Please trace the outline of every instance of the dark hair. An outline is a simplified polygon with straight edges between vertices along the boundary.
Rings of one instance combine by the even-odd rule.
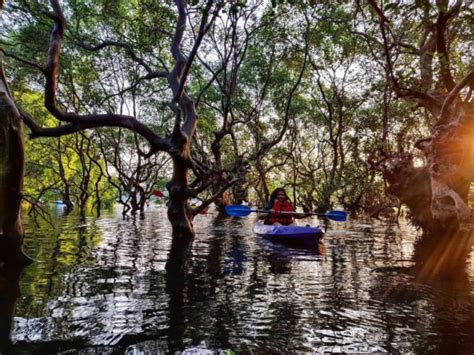
[[[269,203],[270,203],[272,207],[274,203],[277,198],[277,194],[280,192],[283,192],[285,195],[285,199],[288,200],[289,200],[289,198],[284,189],[285,188],[279,187],[272,192],[270,196]]]

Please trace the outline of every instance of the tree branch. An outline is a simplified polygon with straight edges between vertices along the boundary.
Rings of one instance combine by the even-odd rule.
[[[108,114],[86,115],[82,116],[81,121],[70,123],[64,125],[51,128],[44,128],[36,124],[35,122],[27,113],[20,109],[20,112],[26,125],[30,128],[31,131],[30,138],[43,137],[57,137],[81,131],[89,128],[110,127],[122,127],[133,131],[144,137],[156,151],[169,151],[171,144],[169,140],[170,139],[158,137],[150,128],[131,116],[112,114]]]
[[[474,69],[462,79],[450,92],[447,96],[445,100],[441,109],[440,118],[437,125],[442,125],[447,123],[449,108],[451,104],[457,96],[462,89],[468,85],[472,87],[474,86]]]
[[[193,217],[194,216],[195,216],[208,207],[209,205],[222,196],[223,193],[239,181],[243,179],[239,178],[238,178],[233,180],[232,180],[225,185],[220,189],[213,195],[199,206],[192,210]]]
[[[446,42],[445,31],[446,33],[446,26],[449,20],[458,13],[461,5],[462,1],[458,0],[448,12],[447,9],[443,9],[444,6],[448,7],[448,1],[437,2],[439,12],[436,23],[436,44],[440,67],[440,75],[447,90],[450,91],[455,87],[455,83],[450,71],[450,60]]]

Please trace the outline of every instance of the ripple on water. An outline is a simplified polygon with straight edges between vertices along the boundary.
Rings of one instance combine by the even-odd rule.
[[[27,224],[27,249],[37,262],[26,270],[21,280],[21,295],[17,302],[11,337],[19,346],[57,351],[69,349],[80,354],[125,352],[131,354],[162,353],[180,351],[187,354],[224,352],[229,349],[237,353],[355,352],[414,353],[427,349],[473,350],[473,267],[458,273],[462,279],[449,283],[444,281],[420,282],[412,270],[419,262],[419,234],[404,224],[396,225],[379,221],[355,220],[327,225],[322,247],[316,250],[294,249],[256,237],[252,231],[255,218],[221,218],[215,212],[198,216],[195,221],[196,235],[185,272],[179,275],[165,272],[171,245],[171,230],[164,208],[152,207],[144,220],[124,219],[118,214],[107,214],[98,219],[90,217],[83,221],[74,216],[58,217],[54,226]],[[315,225],[320,221],[312,218],[311,223]]]

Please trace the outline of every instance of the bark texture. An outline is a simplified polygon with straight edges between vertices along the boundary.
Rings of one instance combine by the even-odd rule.
[[[23,230],[20,217],[23,183],[24,157],[23,128],[22,120],[19,112],[8,89],[3,72],[3,67],[0,60],[0,261],[7,264],[12,263],[23,262],[27,259],[22,250],[23,234]]]
[[[411,155],[399,149],[398,153],[389,153],[381,149],[382,159],[376,163],[376,167],[382,171],[389,185],[388,192],[397,197],[408,206],[415,221],[426,231],[454,231],[459,229],[472,230],[473,224],[472,210],[468,205],[469,190],[474,178],[474,134],[474,103],[471,97],[474,86],[474,72],[471,67],[461,80],[455,78],[455,72],[450,63],[450,57],[453,53],[453,24],[461,12],[467,11],[469,4],[459,0],[453,3],[446,0],[437,1],[436,4],[424,3],[425,16],[422,20],[423,33],[414,54],[418,55],[420,79],[418,85],[410,86],[402,82],[394,67],[396,56],[394,48],[400,45],[392,40],[390,32],[393,25],[375,1],[367,0],[378,16],[386,64],[387,77],[397,97],[407,99],[425,109],[433,118],[433,125],[429,137],[420,140],[414,145],[425,155],[425,165],[416,169]],[[436,14],[436,19],[433,23],[430,14]],[[433,57],[437,58],[437,67],[433,62]],[[438,70],[437,81],[433,77]]]
[[[446,123],[437,126],[432,136],[425,140],[418,142],[417,147],[423,151],[427,160],[427,169],[430,178],[431,196],[430,206],[433,219],[443,225],[457,224],[461,227],[472,227],[472,212],[467,203],[470,185],[474,180],[473,137],[474,129],[473,104],[459,100],[453,105]]]

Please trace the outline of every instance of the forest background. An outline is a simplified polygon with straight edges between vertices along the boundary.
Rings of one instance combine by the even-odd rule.
[[[2,29],[0,46],[4,64],[0,90],[3,141],[0,207],[4,235],[10,235],[7,250],[22,244],[16,205],[22,204],[30,214],[42,215],[44,206],[60,199],[68,210],[85,215],[119,203],[125,214],[144,215],[147,200],[158,190],[167,194],[168,215],[176,237],[193,235],[193,218],[213,203],[222,212],[224,205],[253,201],[260,206],[276,186],[286,187],[297,206],[305,210],[322,212],[338,206],[352,214],[378,215],[398,213],[403,205],[409,217],[425,230],[471,224],[474,141],[472,91],[474,85],[472,39],[473,8],[469,1],[413,1],[409,2],[341,1],[166,1],[52,0],[48,1],[0,1]],[[189,201],[197,198],[203,202],[194,207]],[[19,181],[12,193],[10,181]],[[23,124],[27,125],[23,141]]]

